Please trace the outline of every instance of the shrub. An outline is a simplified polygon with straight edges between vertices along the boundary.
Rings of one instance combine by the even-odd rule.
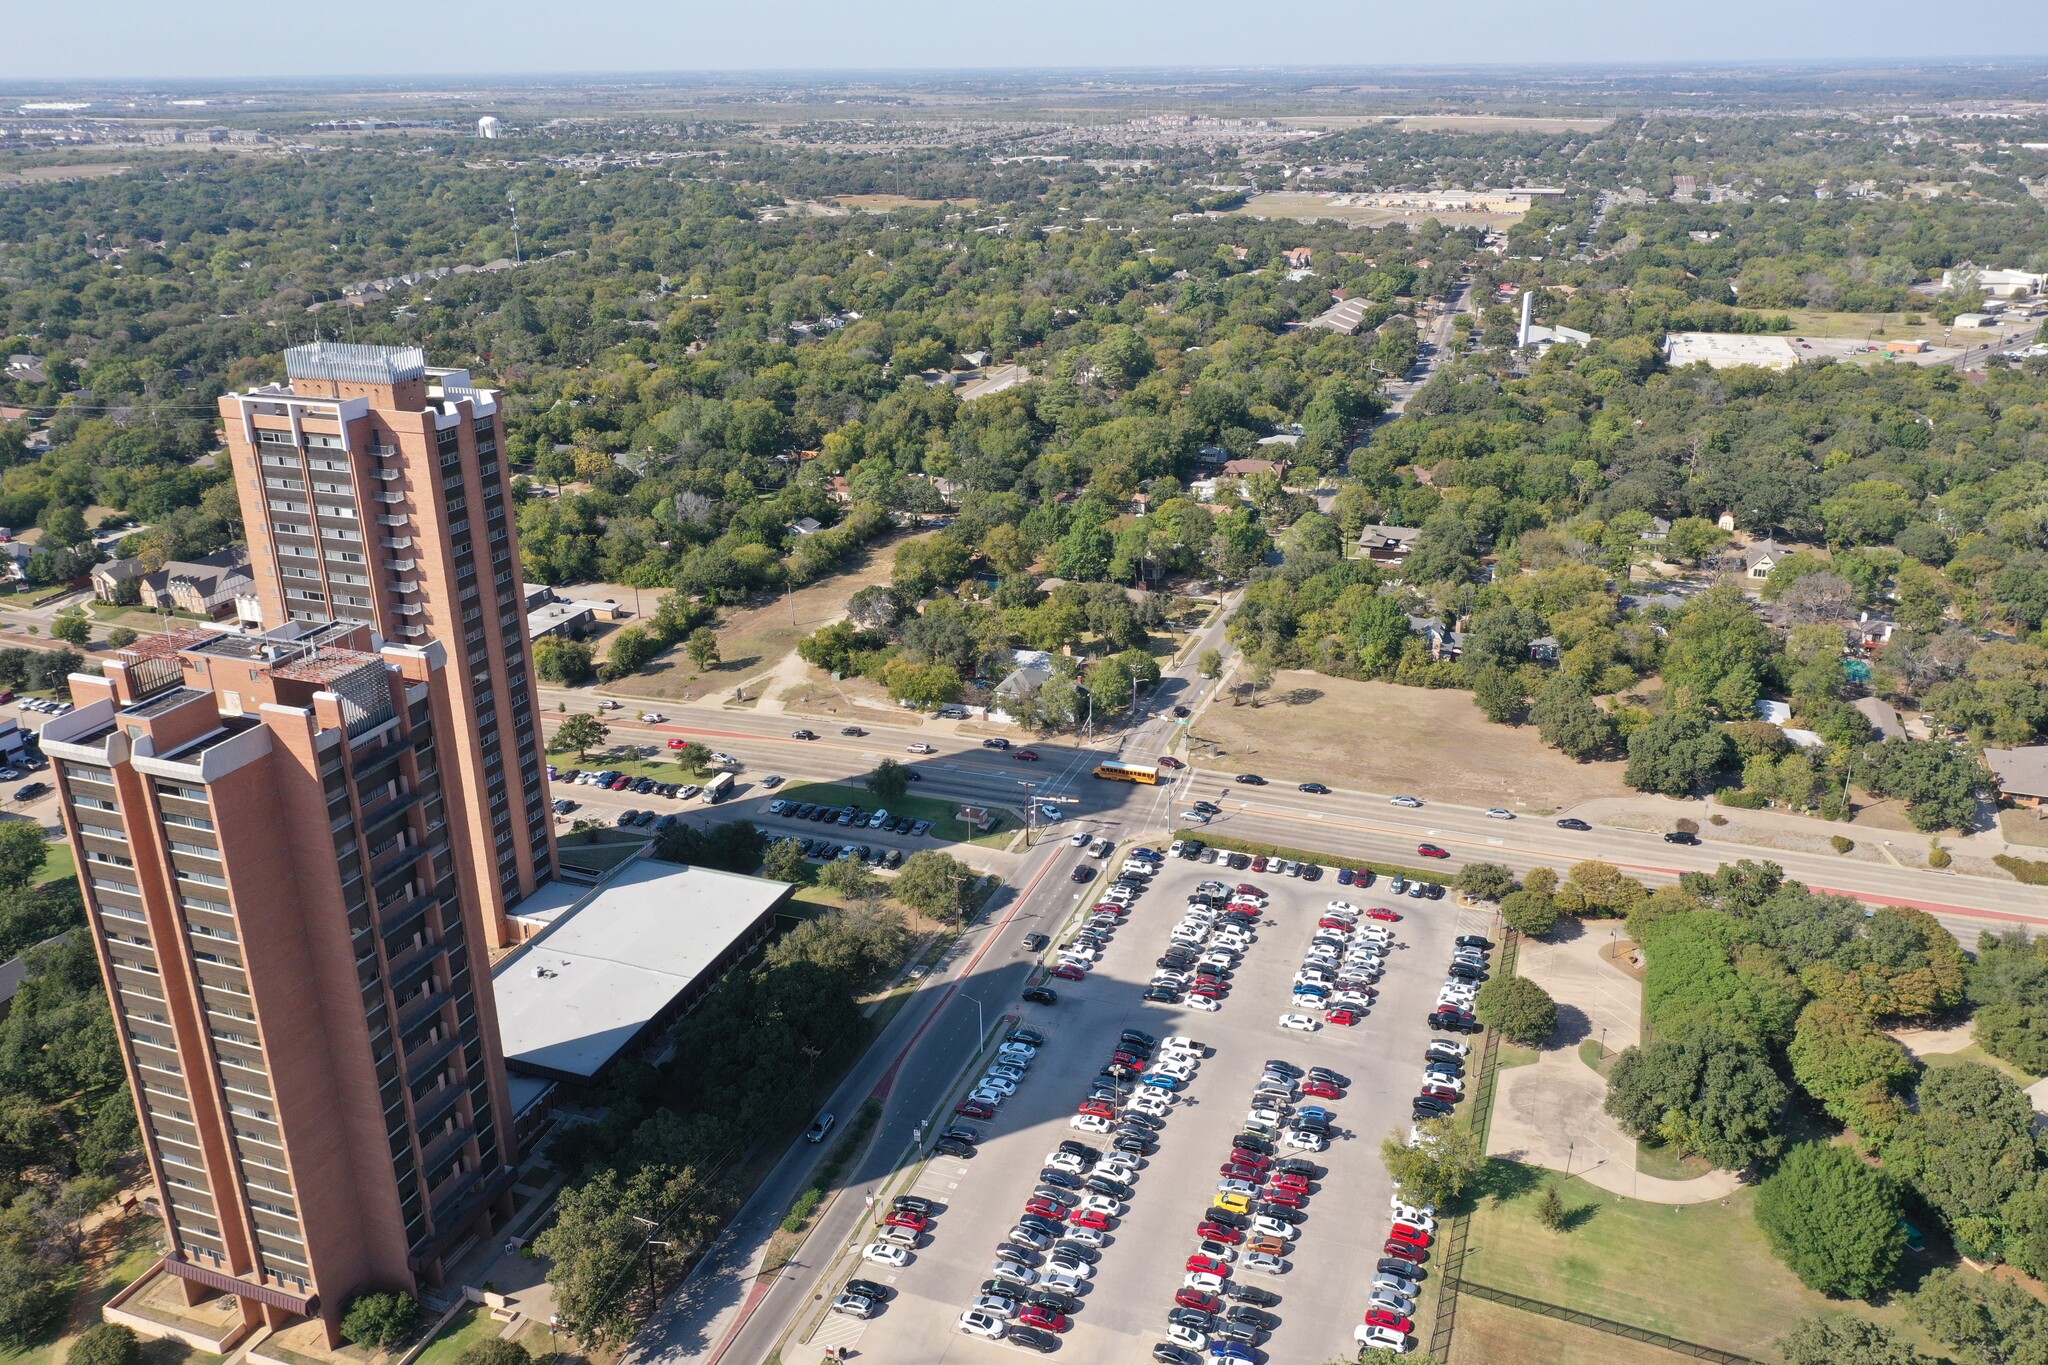
[[[1554,1030],[1557,1020],[1557,1009],[1554,1001],[1542,987],[1525,978],[1507,977],[1490,981],[1481,987],[1475,999],[1475,1015],[1484,1024],[1499,1031],[1508,1041],[1528,1045],[1539,1043]]]
[[[1854,839],[1841,835],[1830,836],[1830,846],[1839,854],[1847,854],[1853,851],[1856,846]]]
[[[419,1301],[411,1295],[395,1292],[373,1292],[357,1296],[351,1303],[342,1319],[342,1332],[351,1341],[367,1346],[390,1347],[406,1340],[417,1328],[421,1314]]]
[[[1994,857],[1993,862],[2022,884],[2031,885],[2048,885],[2048,861],[2024,859],[2010,854],[2001,854]]]
[[[794,1233],[800,1231],[822,1201],[822,1190],[814,1185],[805,1189],[794,1202],[781,1224],[784,1231]]]
[[[517,1342],[498,1338],[488,1338],[469,1345],[456,1355],[453,1365],[531,1365],[532,1357],[526,1348]]]
[[[1817,1142],[1795,1146],[1758,1190],[1754,1216],[1778,1255],[1808,1287],[1827,1295],[1868,1299],[1887,1288],[1905,1248],[1899,1194],[1890,1178],[1845,1148]]]
[[[1768,800],[1763,794],[1745,789],[1737,789],[1718,793],[1716,798],[1721,804],[1735,808],[1752,810],[1761,809],[1768,805]]]
[[[1936,869],[1945,869],[1952,865],[1952,857],[1937,838],[1930,841],[1930,846],[1927,860],[1929,867]]]
[[[1535,1212],[1538,1219],[1550,1231],[1564,1231],[1569,1215],[1555,1186],[1546,1186],[1536,1205]]]
[[[140,1344],[134,1332],[126,1326],[103,1322],[86,1329],[72,1345],[66,1357],[66,1365],[136,1365],[140,1358]]]

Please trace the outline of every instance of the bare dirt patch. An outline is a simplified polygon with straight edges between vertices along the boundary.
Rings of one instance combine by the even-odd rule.
[[[1596,798],[1634,795],[1621,781],[1621,763],[1578,764],[1542,744],[1533,726],[1512,727],[1488,723],[1463,691],[1418,689],[1377,682],[1356,682],[1303,671],[1282,671],[1258,708],[1215,703],[1198,719],[1195,736],[1220,743],[1224,754],[1268,775],[1293,781],[1314,780],[1385,792],[1416,790],[1438,800],[1470,805],[1521,804],[1537,813]]]
[[[970,208],[978,206],[978,198],[933,199],[917,198],[888,193],[842,194],[833,196],[833,200],[849,209],[882,212],[903,208],[926,209],[953,206]]]
[[[53,165],[26,167],[0,168],[0,187],[10,182],[29,183],[44,183],[83,179],[101,178],[123,174],[133,169],[131,165],[120,163],[82,163],[70,165]]]
[[[631,695],[664,700],[695,700],[712,695],[729,696],[742,685],[753,696],[803,637],[844,616],[847,600],[863,587],[890,582],[897,548],[918,536],[901,535],[872,543],[851,561],[847,570],[782,596],[771,597],[749,607],[722,610],[715,625],[722,662],[710,671],[700,673],[679,645],[665,652],[620,688]]]
[[[1335,202],[1331,196],[1280,192],[1258,195],[1230,214],[1262,219],[1330,220],[1353,226],[1375,226],[1422,221],[1431,217],[1448,226],[1472,226],[1506,229],[1520,222],[1523,212],[1481,212],[1451,208],[1401,208],[1369,204]]]

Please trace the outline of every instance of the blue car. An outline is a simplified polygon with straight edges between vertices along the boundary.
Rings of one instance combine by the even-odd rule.
[[[1293,993],[1313,996],[1320,999],[1328,995],[1328,988],[1314,983],[1304,983],[1293,986]]]
[[[1157,850],[1144,847],[1139,847],[1130,850],[1128,856],[1138,860],[1155,863],[1164,863],[1164,854]]]
[[[1314,1105],[1299,1106],[1296,1112],[1297,1116],[1319,1119],[1326,1121],[1333,1121],[1336,1117],[1333,1112],[1323,1107]]]
[[[1256,1362],[1258,1358],[1251,1348],[1242,1343],[1225,1340],[1211,1342],[1210,1353],[1213,1359],[1244,1362]]]
[[[1340,885],[1351,885],[1353,882],[1353,877],[1351,869],[1347,868],[1340,868],[1337,874],[1337,880]]]
[[[1142,1083],[1147,1086],[1171,1092],[1176,1091],[1180,1088],[1180,1082],[1171,1076],[1160,1074],[1147,1074],[1142,1079]]]

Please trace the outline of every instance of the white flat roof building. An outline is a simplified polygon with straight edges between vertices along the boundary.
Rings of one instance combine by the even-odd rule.
[[[511,911],[516,920],[545,927],[496,966],[492,976],[500,1030],[508,1071],[580,1085],[593,1081],[615,1058],[702,996],[766,937],[793,887],[760,878],[644,858],[631,861],[596,888],[570,888],[557,881]]]

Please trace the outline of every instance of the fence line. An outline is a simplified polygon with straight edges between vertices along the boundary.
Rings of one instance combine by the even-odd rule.
[[[1484,1300],[1654,1346],[1691,1358],[1715,1362],[1719,1365],[1764,1365],[1753,1358],[1672,1337],[1665,1334],[1505,1291],[1466,1279],[1459,1284],[1460,1291]]]

